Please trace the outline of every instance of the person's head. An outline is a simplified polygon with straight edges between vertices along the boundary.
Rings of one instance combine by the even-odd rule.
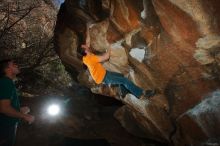
[[[3,77],[1,76],[6,76],[11,78],[15,78],[18,73],[20,73],[20,71],[17,64],[11,59],[4,59],[6,60],[1,60],[0,63],[0,76]]]
[[[81,44],[82,52],[82,56],[85,56],[87,54],[92,53],[92,52],[91,48],[84,44],[82,46]]]

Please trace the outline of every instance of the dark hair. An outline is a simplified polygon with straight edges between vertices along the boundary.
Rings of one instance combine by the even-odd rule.
[[[86,56],[86,53],[84,48],[80,48],[80,52],[79,50],[80,54],[80,55],[85,56]]]
[[[3,59],[5,60],[1,60],[0,63],[0,77],[5,76],[5,69],[8,67],[9,63],[10,62],[14,60],[10,59]]]
[[[82,60],[83,57],[86,56],[85,49],[84,49],[79,46],[78,45],[77,51],[77,55],[78,59]]]

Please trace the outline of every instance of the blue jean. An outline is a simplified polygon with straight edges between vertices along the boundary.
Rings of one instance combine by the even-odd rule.
[[[104,84],[108,84],[119,85],[121,88],[121,90],[125,90],[123,88],[127,89],[129,92],[137,97],[140,97],[143,93],[143,89],[141,89],[141,88],[137,86],[132,82],[121,74],[119,73],[114,72],[106,71],[106,74],[103,81]]]

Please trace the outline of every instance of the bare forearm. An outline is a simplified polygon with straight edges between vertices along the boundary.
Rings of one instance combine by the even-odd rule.
[[[89,48],[90,46],[90,39],[89,26],[87,24],[86,37],[86,44]]]
[[[23,119],[25,116],[25,114],[23,114],[20,112],[16,110],[12,107],[7,107],[3,109],[2,108],[0,112],[10,117],[19,118]]]
[[[106,53],[105,53],[101,56],[99,57],[99,61],[102,62],[107,61],[110,57],[111,50],[109,48]]]
[[[105,60],[108,60],[110,57],[110,51],[109,50],[104,54],[105,56]]]
[[[10,117],[19,118],[23,120],[29,122],[27,123],[32,123],[34,120],[34,116],[26,114],[22,114],[24,113],[18,111],[14,108],[11,105],[11,101],[8,99],[2,99],[4,100],[0,100],[0,113],[4,114]],[[27,108],[23,108],[27,110],[28,109],[30,108],[25,107]]]

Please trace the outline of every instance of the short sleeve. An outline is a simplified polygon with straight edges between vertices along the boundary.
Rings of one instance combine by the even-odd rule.
[[[11,99],[13,96],[13,83],[12,83],[9,81],[0,81],[0,100],[3,99]]]
[[[95,55],[88,55],[84,57],[83,58],[83,63],[87,65],[90,64],[96,63],[99,62],[99,58]]]
[[[91,57],[92,62],[96,62],[95,63],[99,62],[99,60],[98,56],[94,55]]]

